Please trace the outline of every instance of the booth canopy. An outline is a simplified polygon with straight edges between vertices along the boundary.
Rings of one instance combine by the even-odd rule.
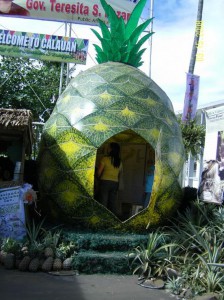
[[[1,142],[5,142],[14,140],[23,139],[23,143],[25,143],[25,153],[29,156],[32,152],[32,147],[34,136],[33,138],[32,123],[32,113],[30,110],[22,109],[8,109],[0,108],[0,140]]]

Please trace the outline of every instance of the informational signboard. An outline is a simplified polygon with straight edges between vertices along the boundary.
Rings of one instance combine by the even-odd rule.
[[[0,30],[0,53],[1,55],[17,57],[28,57],[36,59],[61,62],[81,64],[86,64],[86,60],[87,56],[89,41],[86,39],[80,39],[72,37],[71,38],[67,37],[52,35],[42,34],[23,32],[4,30]]]
[[[224,131],[224,106],[219,107],[206,110],[206,135],[204,153],[204,159],[207,160],[212,159],[216,159],[217,157],[218,142],[218,138],[219,132],[220,132]]]
[[[25,228],[25,218],[24,205],[23,200],[21,196],[21,187],[15,187],[0,189],[0,237],[10,237],[14,239],[20,240],[24,237],[26,233]]]
[[[0,1],[0,16],[18,17],[36,19],[45,20],[64,21],[83,24],[92,25],[98,25],[98,17],[105,21],[107,21],[107,18],[99,0],[85,0],[81,1],[61,0],[44,0],[40,1],[34,0],[16,0],[12,1],[8,0],[9,1]],[[119,17],[123,17],[126,22],[129,18],[131,13],[135,6],[138,2],[138,0],[111,0],[107,1],[115,10]],[[144,20],[149,18],[150,0],[148,0],[145,7],[142,15],[142,19]]]
[[[206,135],[204,153],[204,169],[202,173],[202,179],[199,190],[199,195],[200,199],[206,202],[210,202],[220,204],[222,204],[224,200],[224,105],[219,107],[206,110]]]

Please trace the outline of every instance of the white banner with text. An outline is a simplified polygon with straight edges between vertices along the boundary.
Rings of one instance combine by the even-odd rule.
[[[210,202],[218,204],[222,204],[224,200],[224,106],[218,107],[206,110],[206,134],[204,152],[204,169],[202,173],[202,178],[199,190],[199,195],[200,199],[206,202]]]
[[[9,0],[10,1],[0,1],[0,16],[17,17],[35,19],[56,21],[60,21],[90,25],[98,25],[98,18],[102,19],[103,21],[107,22],[107,18],[99,0],[85,0],[81,1],[61,0],[44,0],[40,1],[34,0],[14,0],[13,2]],[[116,12],[119,17],[123,17],[124,20],[127,21],[136,4],[138,3],[138,0],[113,0],[108,2],[113,8]],[[150,0],[148,0],[145,7],[141,17],[143,21],[149,18],[150,12]]]

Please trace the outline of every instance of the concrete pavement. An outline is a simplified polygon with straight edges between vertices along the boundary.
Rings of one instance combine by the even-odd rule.
[[[0,299],[3,300],[113,300],[170,300],[174,298],[164,290],[152,289],[142,287],[137,284],[138,282],[137,276],[131,275],[108,275],[102,274],[88,275],[56,276],[41,272],[34,273],[28,272],[23,272],[16,270],[7,270],[2,266],[0,266]]]

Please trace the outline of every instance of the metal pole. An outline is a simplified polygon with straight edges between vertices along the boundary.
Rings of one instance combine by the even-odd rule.
[[[61,65],[60,79],[59,92],[59,96],[60,96],[62,92],[62,88],[63,76],[64,62],[62,62]]]
[[[199,186],[201,181],[201,177],[204,167],[203,163],[204,157],[203,158],[204,148],[201,149],[199,164],[199,174],[198,181],[199,183],[198,188]],[[205,125],[205,111],[203,108],[201,111],[201,121],[200,125]]]
[[[150,42],[149,49],[150,47],[149,62],[149,76],[151,79],[151,69],[152,53],[152,36],[151,34],[150,40],[149,44]],[[154,6],[154,0],[151,0],[150,9],[150,18],[153,18]],[[153,29],[153,19],[150,24],[150,30],[152,33]]]
[[[59,97],[61,95],[62,91],[63,77],[64,63],[63,61],[61,64],[61,67],[60,78],[59,93]],[[65,22],[65,36],[67,36],[67,22]]]
[[[71,64],[67,63],[67,68],[66,83],[66,87],[68,85],[69,79],[69,69],[70,65]],[[70,23],[69,26],[70,26],[69,29],[69,38],[71,38],[72,23]]]

